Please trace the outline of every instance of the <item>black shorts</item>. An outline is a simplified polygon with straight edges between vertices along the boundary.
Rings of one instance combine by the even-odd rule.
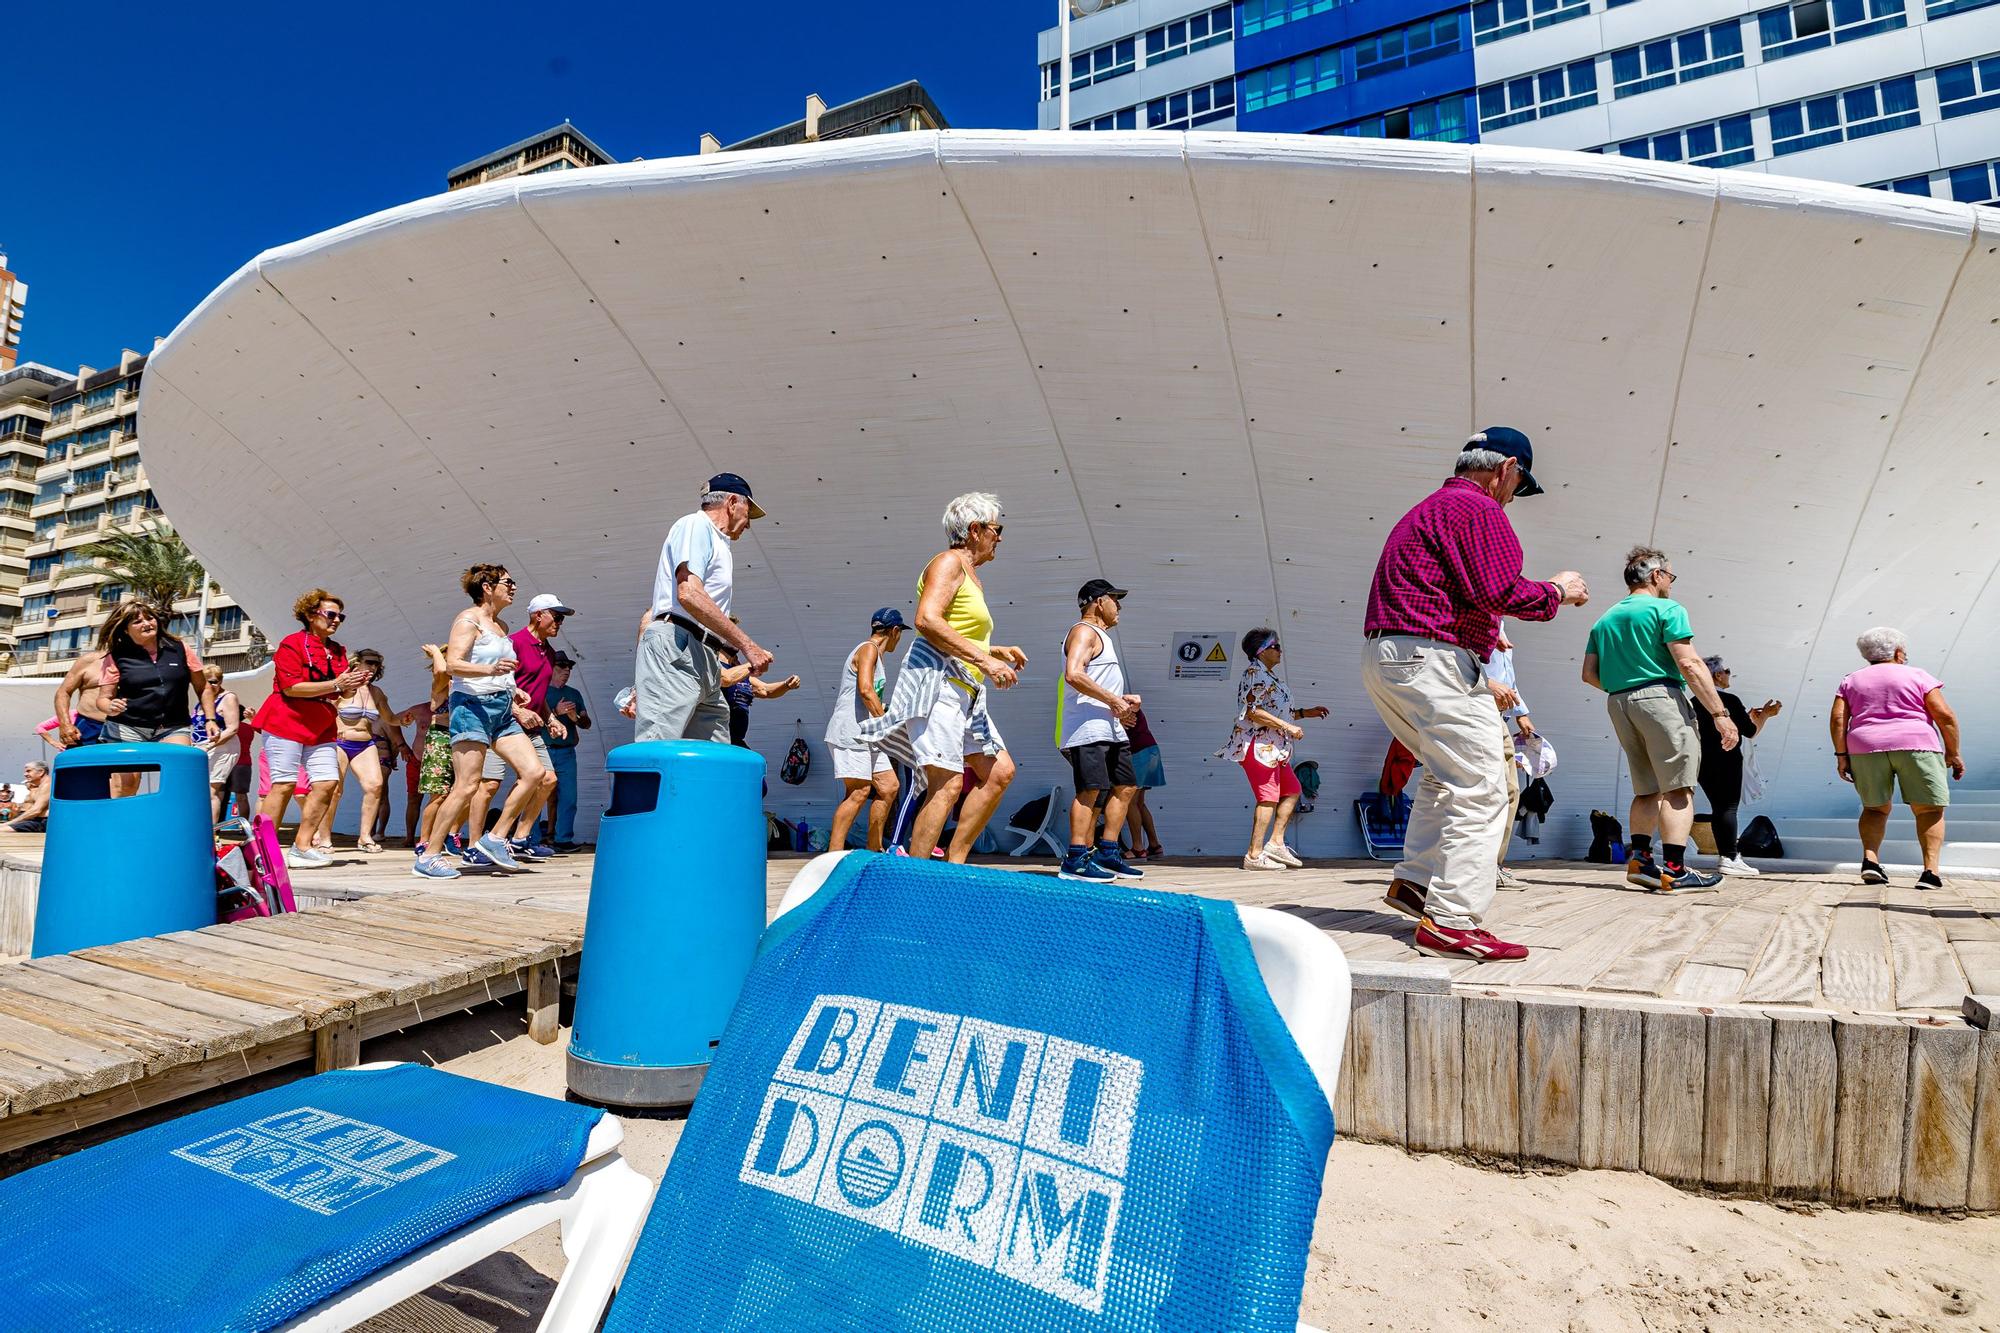
[[[1115,741],[1080,745],[1060,751],[1070,763],[1076,792],[1101,791],[1117,787],[1131,787],[1137,784],[1129,741]]]

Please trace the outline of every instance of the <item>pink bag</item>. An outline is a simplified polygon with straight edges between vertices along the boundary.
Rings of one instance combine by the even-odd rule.
[[[252,883],[248,863],[242,847],[218,842],[216,864],[218,889],[217,919],[220,923],[271,915],[269,908]]]
[[[251,821],[251,841],[245,846],[252,882],[261,894],[270,914],[297,911],[291,883],[278,839],[276,825],[266,816],[259,814]]]

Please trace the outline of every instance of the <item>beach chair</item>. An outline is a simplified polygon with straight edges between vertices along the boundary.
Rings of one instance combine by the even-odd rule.
[[[1378,791],[1369,791],[1356,798],[1353,807],[1366,853],[1373,860],[1400,860],[1403,854],[1411,803],[1407,797],[1386,798]]]
[[[0,1180],[0,1289],[7,1291],[6,1327],[140,1330],[249,1329],[302,1333],[351,1328],[552,1222],[560,1224],[567,1265],[538,1328],[547,1333],[594,1329],[622,1272],[651,1200],[652,1184],[623,1159],[621,1122],[604,1112],[407,1063],[324,1073],[164,1122]]]
[[[1294,1330],[1319,1189],[1351,993],[1346,960],[1324,933],[1287,914],[1152,890],[1056,882],[1052,877],[846,852],[817,858],[791,883],[744,987],[607,1322],[607,1333],[673,1328],[1153,1329],[1167,1327]]]
[[[1016,845],[1006,852],[1011,857],[1025,856],[1041,844],[1046,844],[1051,854],[1059,859],[1065,855],[1070,803],[1065,788],[1059,784],[1050,787],[1046,808],[1038,826],[1032,830],[1009,825],[1003,830],[1017,839]]]

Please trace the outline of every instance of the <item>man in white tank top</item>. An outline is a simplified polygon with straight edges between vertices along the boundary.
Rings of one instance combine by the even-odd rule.
[[[1109,630],[1117,624],[1126,591],[1099,577],[1084,584],[1078,593],[1080,620],[1070,628],[1064,643],[1065,664],[1058,698],[1056,741],[1072,769],[1075,793],[1070,812],[1070,840],[1058,877],[1089,882],[1143,878],[1143,872],[1128,864],[1119,853],[1119,837],[1137,786],[1125,724],[1135,719],[1141,697],[1126,692],[1122,666]],[[1098,795],[1108,790],[1103,837],[1092,842]]]

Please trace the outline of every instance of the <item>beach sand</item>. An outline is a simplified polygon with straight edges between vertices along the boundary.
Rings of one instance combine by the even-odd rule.
[[[1324,1329],[1548,1331],[1866,1329],[1889,1333],[1923,1330],[2000,1330],[2000,1218],[1942,1219],[1896,1213],[1795,1208],[1698,1196],[1643,1175],[1619,1172],[1505,1173],[1389,1147],[1341,1141],[1334,1146],[1315,1232],[1301,1317]],[[549,1229],[365,1325],[373,1333],[531,1333],[563,1262],[557,1236]],[[526,1038],[518,1009],[490,1007],[366,1044],[362,1058],[423,1060],[463,1074],[555,1096],[564,1095],[563,1052],[568,1037],[545,1047]],[[626,1115],[626,1154],[636,1168],[657,1180],[680,1137],[680,1118]]]

